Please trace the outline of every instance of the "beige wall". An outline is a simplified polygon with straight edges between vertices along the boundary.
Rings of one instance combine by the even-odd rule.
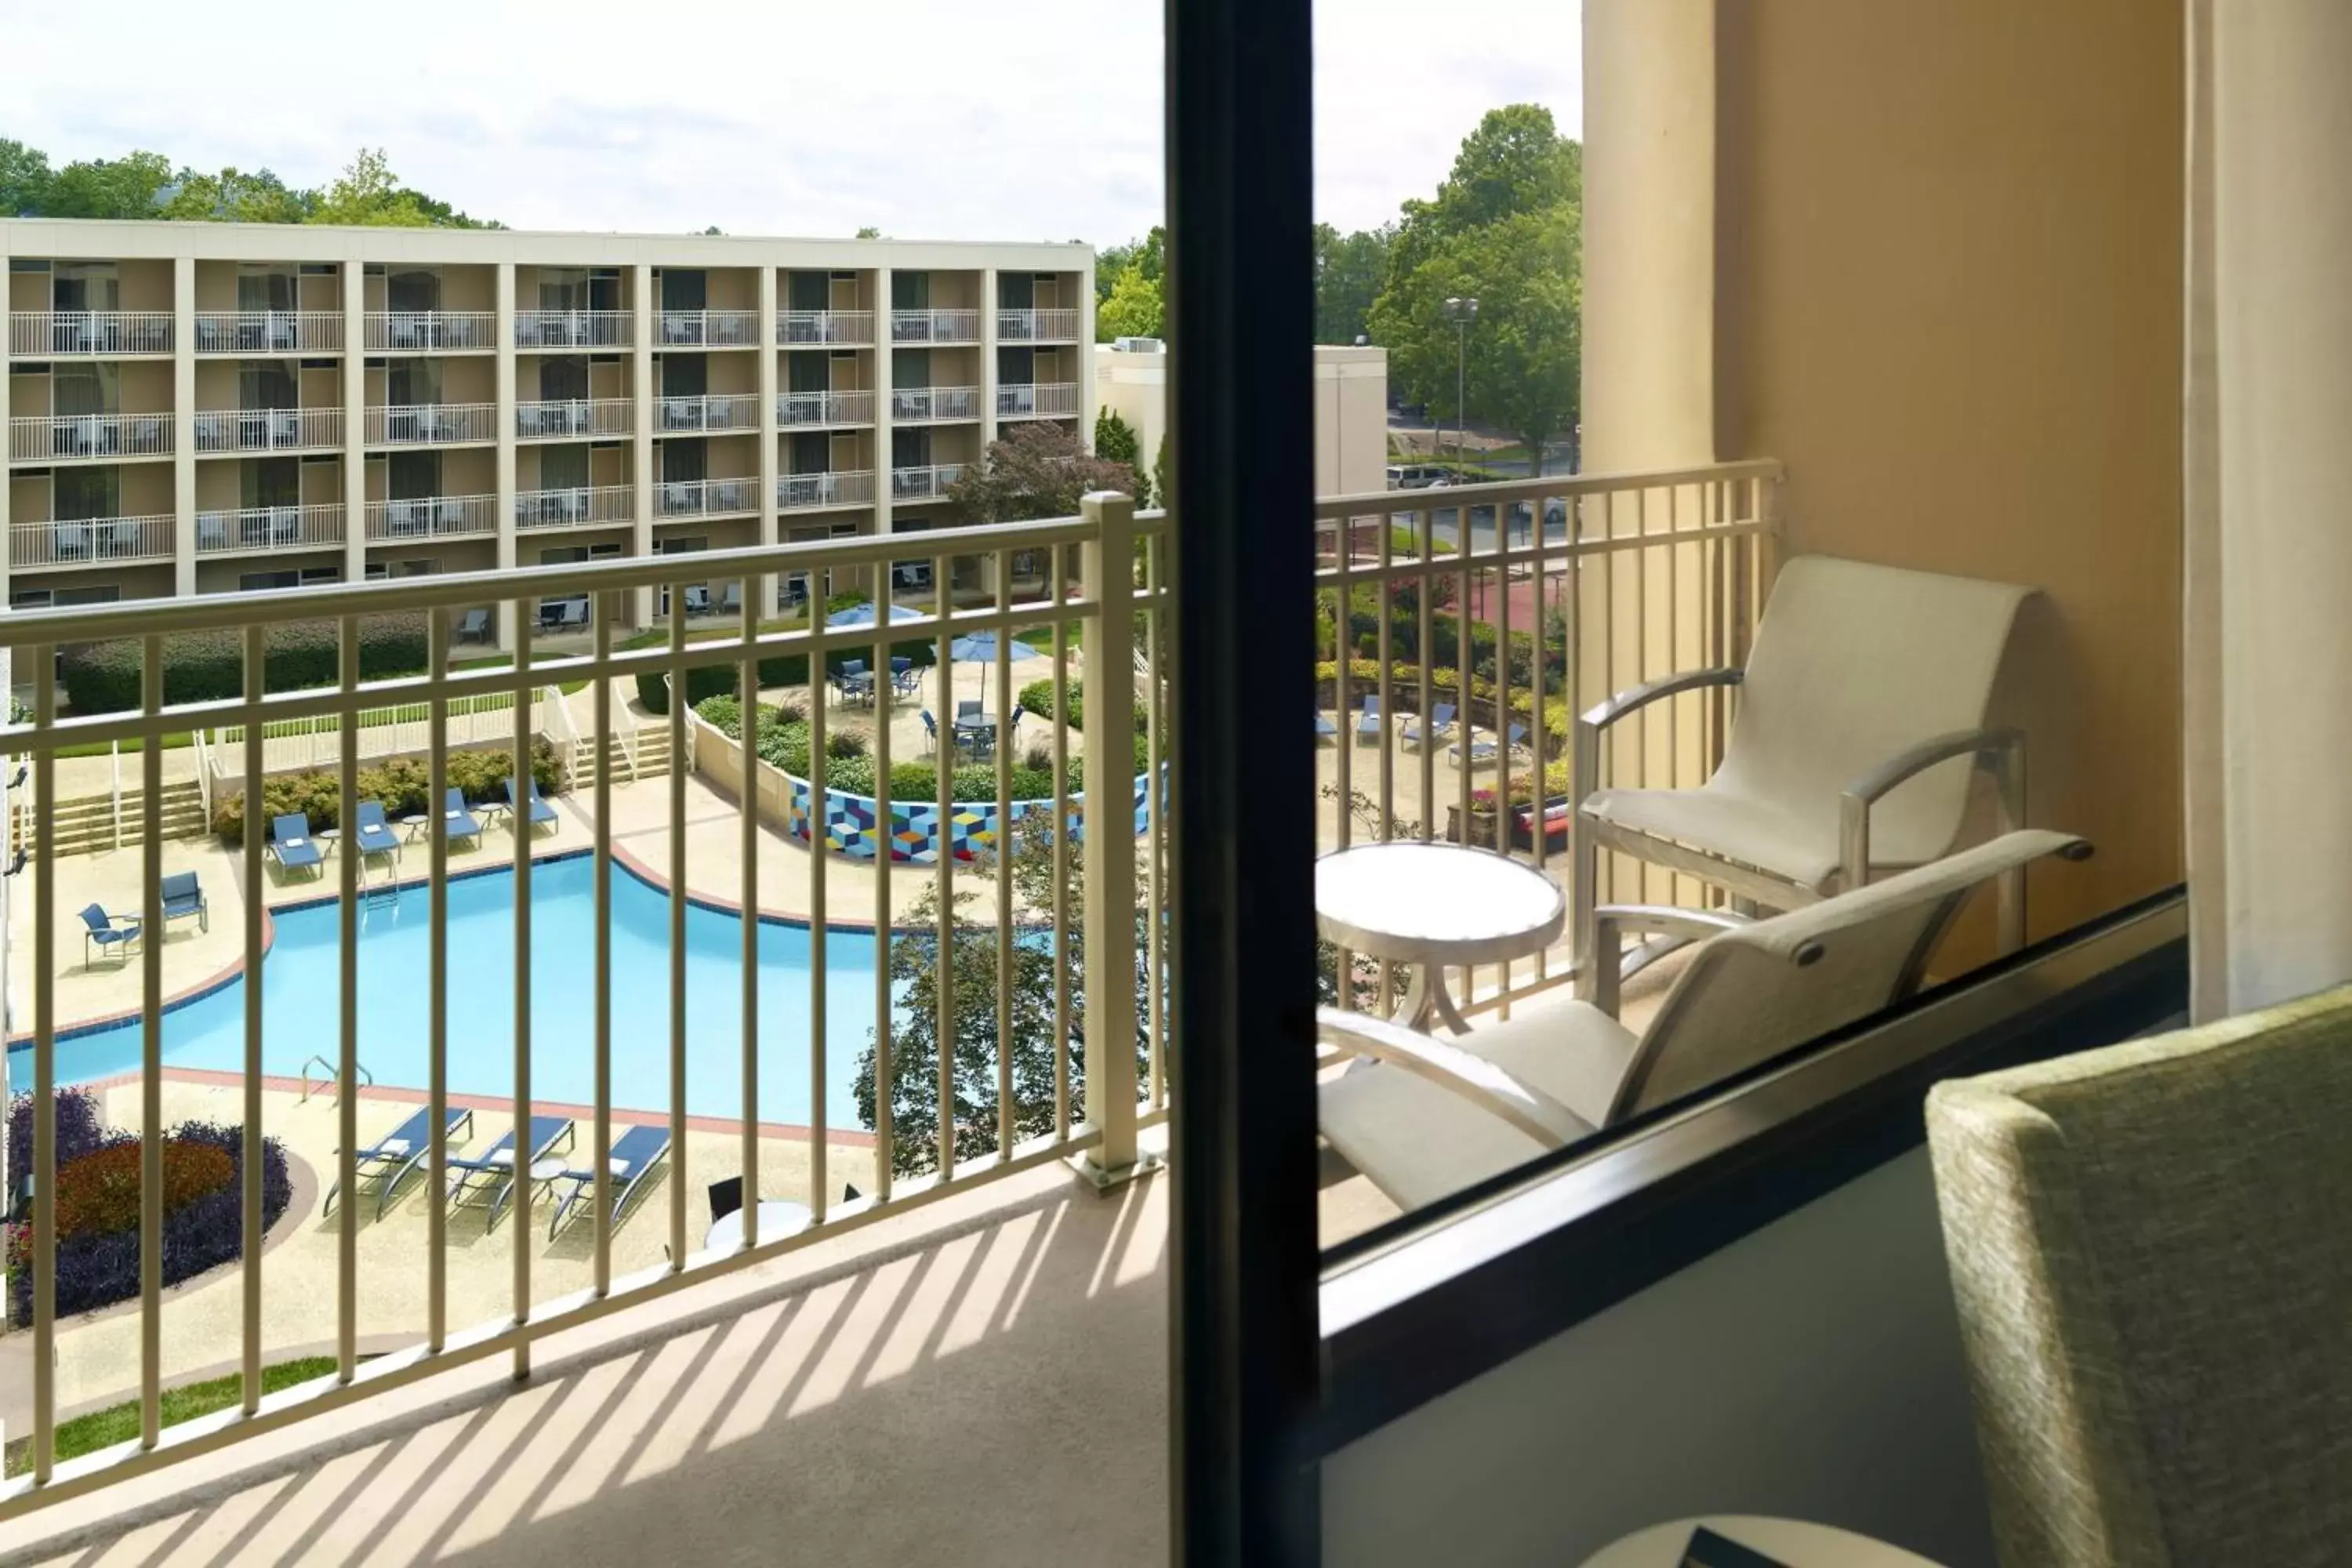
[[[1318,495],[1370,493],[1385,489],[1387,410],[1386,350],[1376,347],[1319,345],[1315,349],[1317,474]],[[1101,407],[1116,412],[1136,431],[1146,468],[1155,462],[1166,428],[1168,352],[1135,353],[1100,343],[1092,348],[1095,380],[1094,407],[1081,408],[1081,437],[1091,445],[1094,420]]]
[[[2003,685],[2002,713],[2030,731],[2032,820],[2084,833],[2098,844],[2095,861],[2036,874],[2033,929],[2045,934],[2180,878],[2180,426],[2183,63],[2179,7],[2137,0],[1723,0],[1717,21],[1717,455],[1784,459],[1788,547],[2037,585],[2047,597],[2028,618]]]

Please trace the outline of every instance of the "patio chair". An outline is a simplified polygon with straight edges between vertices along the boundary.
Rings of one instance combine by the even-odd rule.
[[[399,1184],[411,1172],[420,1168],[430,1153],[430,1110],[421,1108],[399,1126],[355,1153],[355,1181],[377,1176],[377,1216],[380,1220]],[[458,1108],[446,1109],[445,1142],[455,1140],[462,1130],[470,1136],[473,1112]],[[331,1184],[323,1200],[322,1214],[331,1214],[340,1182]]]
[[[919,714],[929,751],[935,754],[937,751],[939,733],[935,719],[929,710],[925,708]]]
[[[1336,738],[1339,732],[1339,728],[1331,717],[1318,710],[1315,714],[1315,735],[1318,740]]]
[[[1355,732],[1360,741],[1379,739],[1384,732],[1385,728],[1380,698],[1376,692],[1363,697]]]
[[[491,1192],[484,1230],[494,1226],[498,1215],[510,1199],[516,1179],[515,1138],[511,1126],[479,1157],[448,1156],[447,1198],[453,1207],[469,1192],[486,1188]],[[530,1167],[550,1156],[558,1142],[571,1143],[577,1134],[572,1119],[561,1116],[532,1116],[529,1121],[530,1155],[521,1164],[526,1176]]]
[[[283,871],[289,873],[299,868],[307,868],[322,876],[323,855],[310,834],[306,814],[297,813],[275,816],[272,825],[270,841],[267,847]]]
[[[362,855],[390,853],[397,857],[401,850],[400,841],[387,822],[385,807],[380,801],[365,800],[358,803],[352,838],[353,845]]]
[[[729,616],[740,616],[741,609],[741,586],[740,582],[730,582],[723,587],[716,609],[719,615]]]
[[[1516,1004],[1508,1021],[1486,1023],[1451,1041],[1358,1013],[1318,1010],[1320,1042],[1369,1060],[1318,1086],[1318,1124],[1326,1141],[1358,1171],[1404,1208],[1415,1208],[1633,1117],[1715,1086],[1820,1037],[1908,998],[1920,987],[1932,952],[1973,888],[2049,854],[2079,860],[2090,853],[2082,838],[2049,831],[2020,831],[1861,889],[1760,921],[1727,912],[1622,906],[1600,912],[1604,938],[1643,928],[1691,935],[1702,942],[1640,1036],[1616,1020],[1613,975],[1596,1004],[1553,990]]]
[[[510,775],[505,782],[505,795],[511,816],[520,821],[527,813],[530,826],[556,825],[559,820],[557,812],[540,795],[534,777],[525,776],[520,782],[521,799],[518,799],[518,780]]]
[[[1013,737],[1019,723],[1025,714],[1025,708],[1017,701],[1007,718],[1005,725],[1005,733],[1008,738]]]
[[[456,630],[456,640],[462,642],[487,642],[491,639],[493,628],[493,615],[488,609],[478,608],[467,612],[460,619]]]
[[[668,1153],[672,1143],[667,1128],[656,1124],[639,1124],[629,1127],[609,1148],[608,1169],[614,1191],[610,1223],[617,1227],[634,1193]],[[551,1220],[549,1233],[551,1241],[565,1220],[575,1209],[592,1205],[595,1176],[594,1171],[568,1168],[551,1184],[570,1182],[571,1187],[559,1201]]]
[[[127,959],[142,929],[142,922],[136,917],[111,917],[100,904],[92,903],[79,912],[85,928],[85,967],[89,967],[100,955]]]
[[[449,841],[470,840],[478,844],[483,835],[482,824],[470,812],[460,787],[451,785],[445,793],[444,812],[445,832]]]
[[[979,716],[982,710],[982,703],[978,700],[958,700],[956,717],[959,721]]]
[[[707,585],[697,584],[687,587],[683,594],[685,614],[690,617],[705,616],[709,614],[711,606],[709,591]]]
[[[1423,748],[1429,741],[1444,737],[1453,731],[1457,710],[1454,704],[1440,702],[1434,705],[1425,719],[1419,715],[1408,717],[1400,735],[1403,742]]]
[[[209,931],[208,901],[203,890],[197,872],[188,871],[166,877],[161,879],[162,919],[166,921],[193,915],[199,920],[200,931]]]
[[[1473,734],[1449,747],[1449,755],[1457,767],[1465,765],[1474,766],[1496,761],[1505,746],[1515,754],[1526,752],[1528,736],[1525,727],[1513,723],[1507,726],[1505,742],[1500,744],[1491,739],[1479,740]]]
[[[1626,690],[1587,711],[1576,723],[1572,775],[1580,792],[1570,910],[1582,994],[1591,994],[1599,966],[1592,926],[1598,856],[1604,848],[1665,867],[1768,910],[1792,910],[1866,883],[1872,874],[1927,864],[1949,854],[1964,826],[1974,769],[1992,774],[2002,832],[2023,825],[2023,736],[1985,726],[1988,705],[2017,614],[2032,588],[1810,555],[1790,561],[1780,572],[1745,668],[1687,671]],[[1626,789],[1600,786],[1604,738],[1612,727],[1661,698],[1722,686],[1740,690],[1721,763],[1697,788]],[[2014,869],[1998,888],[2000,950],[2012,952],[2023,942],[2023,874]]]

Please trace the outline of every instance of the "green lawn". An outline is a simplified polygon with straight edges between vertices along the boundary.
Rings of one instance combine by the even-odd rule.
[[[55,1457],[62,1461],[140,1437],[140,1405],[135,1400],[62,1422],[55,1433]],[[242,1377],[232,1375],[163,1391],[159,1401],[161,1424],[167,1426],[236,1405],[242,1397]],[[335,1372],[338,1363],[331,1357],[308,1357],[264,1367],[262,1376],[264,1391],[271,1394]],[[11,1477],[29,1471],[31,1465],[30,1436],[8,1442],[5,1473]]]
[[[60,758],[106,756],[114,749],[108,742],[96,742],[59,748],[54,754]],[[182,749],[193,744],[191,732],[166,733],[160,743],[163,750]],[[134,759],[141,753],[137,742],[126,742],[121,749],[126,758]]]

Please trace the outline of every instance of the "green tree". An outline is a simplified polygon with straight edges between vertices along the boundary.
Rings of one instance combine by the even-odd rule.
[[[1171,455],[1167,438],[1163,433],[1153,464],[1153,471],[1159,504],[1164,508],[1172,505],[1172,473]]]
[[[46,213],[48,193],[54,178],[46,153],[15,141],[0,138],[0,216],[35,216]]]
[[[136,219],[155,217],[162,192],[172,180],[172,165],[162,154],[140,150],[119,159],[75,162],[59,168],[48,184],[40,216],[102,219]]]
[[[1128,463],[1107,460],[1083,451],[1075,435],[1054,421],[1031,421],[1018,424],[987,447],[982,463],[968,468],[948,490],[948,498],[959,510],[964,521],[979,524],[1076,515],[1082,496],[1093,490],[1129,490],[1136,479],[1135,468]]]
[[[1581,202],[1581,150],[1579,142],[1559,134],[1549,110],[1535,104],[1512,104],[1489,110],[1462,145],[1447,179],[1440,187],[1430,213],[1442,235],[1454,235],[1519,214]]]
[[[1393,226],[1342,235],[1329,225],[1318,224],[1314,228],[1317,282],[1316,341],[1320,343],[1346,344],[1370,331],[1369,315],[1386,276],[1388,249],[1393,235]]]
[[[249,174],[229,166],[214,175],[190,169],[182,169],[176,182],[177,188],[156,216],[175,220],[290,223],[309,221],[312,194],[289,188],[278,176],[266,169]]]
[[[388,226],[496,227],[472,219],[446,204],[398,184],[383,150],[362,148],[343,173],[315,196],[310,222],[324,224]]]
[[[1122,337],[1159,337],[1163,335],[1164,310],[1160,282],[1145,276],[1139,266],[1124,269],[1110,294],[1097,311],[1097,342],[1110,342]]]
[[[1097,459],[1123,464],[1131,471],[1132,482],[1128,488],[1139,510],[1152,505],[1152,479],[1142,465],[1140,438],[1121,416],[1105,406],[1099,410],[1095,430],[1094,451]]]
[[[879,228],[873,226],[864,226],[856,230],[854,237],[862,240],[878,239],[882,237]]]
[[[1098,306],[1108,300],[1119,278],[1131,269],[1139,273],[1146,280],[1157,285],[1164,281],[1165,226],[1154,226],[1143,238],[1104,248],[1098,255],[1096,274],[1096,286]]]

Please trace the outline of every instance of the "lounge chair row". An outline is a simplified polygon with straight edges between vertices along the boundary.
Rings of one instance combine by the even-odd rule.
[[[274,817],[268,851],[285,872],[305,868],[322,875],[323,854],[303,812]],[[388,824],[383,803],[370,800],[359,802],[351,840],[362,854],[399,853],[403,844]],[[510,776],[504,784],[508,808],[519,816],[526,813],[532,826],[556,823],[558,815],[539,793],[534,780],[521,781],[522,798],[518,799],[518,781]],[[446,836],[454,841],[479,841],[483,826],[472,812],[459,789],[453,786],[446,791],[443,810]]]
[[[488,1194],[485,1229],[491,1227],[512,1199],[518,1169],[514,1130],[509,1127],[486,1150],[478,1154],[446,1147],[472,1137],[474,1111],[448,1107],[444,1130],[448,1198],[453,1205],[473,1193]],[[550,1240],[577,1213],[593,1208],[595,1173],[579,1145],[577,1124],[568,1116],[533,1116],[529,1124],[530,1153],[519,1165],[528,1180],[531,1170],[565,1151],[566,1165],[546,1182],[556,1201],[550,1218]],[[430,1153],[431,1110],[422,1108],[398,1126],[355,1154],[357,1180],[375,1182],[377,1218],[381,1218],[407,1176],[425,1168]],[[666,1126],[638,1123],[625,1128],[608,1148],[608,1165],[613,1194],[612,1224],[617,1227],[637,1190],[670,1153],[670,1137]],[[330,1185],[322,1211],[331,1214],[339,1187]]]
[[[1515,754],[1526,752],[1529,735],[1524,725],[1507,724],[1504,742],[1480,738],[1473,729],[1454,740],[1448,754],[1457,766],[1495,761],[1506,747]],[[1403,742],[1420,748],[1455,735],[1458,710],[1453,703],[1434,703],[1425,720],[1418,714],[1407,717],[1399,733]],[[1355,731],[1359,740],[1378,740],[1385,734],[1386,723],[1379,695],[1368,694],[1362,700]],[[1315,734],[1318,739],[1336,737],[1339,727],[1318,710],[1315,717]]]

